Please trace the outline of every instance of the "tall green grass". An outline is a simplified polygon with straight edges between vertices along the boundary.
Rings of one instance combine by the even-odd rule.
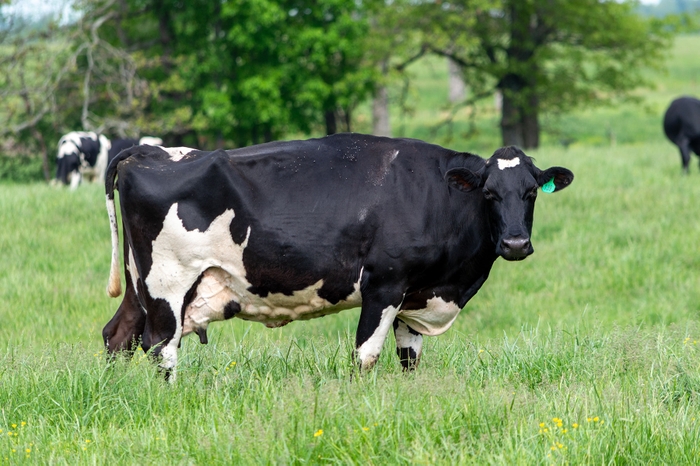
[[[74,192],[37,185],[0,185],[0,430],[0,462],[77,464],[234,463],[370,463],[498,463],[502,464],[643,462],[694,463],[699,457],[700,334],[698,324],[700,247],[694,237],[699,225],[693,201],[700,197],[699,169],[683,177],[673,146],[662,142],[655,145],[619,145],[614,148],[544,149],[533,153],[540,168],[556,164],[569,167],[577,176],[571,188],[553,195],[539,194],[533,238],[536,253],[524,262],[497,261],[489,280],[445,335],[426,339],[424,357],[416,374],[401,373],[390,336],[376,370],[353,378],[350,356],[358,310],[273,330],[238,320],[212,325],[208,347],[193,338],[183,341],[177,383],[168,386],[142,353],[111,367],[106,364],[99,332],[119,304],[105,296],[110,244],[101,188],[87,185]]]

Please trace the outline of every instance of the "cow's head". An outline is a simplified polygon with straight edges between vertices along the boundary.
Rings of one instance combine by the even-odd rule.
[[[480,189],[488,212],[488,222],[491,232],[491,238],[496,246],[496,253],[508,260],[522,260],[534,251],[530,241],[535,201],[538,193],[538,189],[542,187],[545,192],[557,192],[568,186],[573,181],[574,174],[564,167],[553,167],[543,171],[537,168],[529,157],[514,145],[497,150],[481,169],[475,172],[466,168],[454,168],[446,172],[445,178],[452,187],[467,192]]]
[[[81,160],[80,156],[81,152],[77,145],[73,141],[67,140],[69,141],[63,141],[59,148],[57,159],[57,165],[56,180],[64,184],[69,184],[70,182],[71,187],[77,187],[80,181],[80,172]]]

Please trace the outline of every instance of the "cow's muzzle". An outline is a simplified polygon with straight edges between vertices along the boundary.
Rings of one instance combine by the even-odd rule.
[[[500,247],[498,252],[505,260],[522,260],[534,252],[534,250],[531,244],[529,237],[517,236],[504,238],[500,241]]]

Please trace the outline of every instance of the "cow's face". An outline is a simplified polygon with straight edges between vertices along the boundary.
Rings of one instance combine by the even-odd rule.
[[[531,235],[535,202],[540,186],[547,192],[557,192],[569,185],[573,179],[573,173],[564,167],[553,167],[543,171],[539,170],[521,150],[513,146],[498,149],[491,158],[487,160],[483,169],[476,172],[463,168],[450,169],[446,174],[446,179],[451,186],[467,192],[479,189],[485,203],[488,224],[491,232],[491,238],[496,247],[496,253],[507,260],[522,260],[534,251],[531,242]]]
[[[63,184],[72,184],[79,182],[80,174],[79,170],[81,165],[80,152],[78,148],[73,142],[67,141],[60,146],[57,158],[57,166],[56,179]]]

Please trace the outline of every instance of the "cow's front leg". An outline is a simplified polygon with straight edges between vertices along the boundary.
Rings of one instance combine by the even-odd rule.
[[[356,338],[355,362],[361,370],[368,370],[372,368],[378,359],[387,335],[400,308],[403,298],[403,294],[378,292],[371,293],[363,293],[363,300]]]
[[[403,367],[404,371],[411,371],[415,370],[420,360],[422,350],[423,336],[413,329],[400,319],[396,318],[393,324],[394,333],[396,341],[396,348],[397,354]]]
[[[175,370],[177,363],[177,353],[182,333],[182,328],[171,309],[171,307],[165,300],[159,299],[155,299],[148,306],[148,311],[145,328],[142,339],[142,349],[146,352],[155,360],[159,362],[159,367],[163,372],[166,380],[174,381],[175,377]]]

